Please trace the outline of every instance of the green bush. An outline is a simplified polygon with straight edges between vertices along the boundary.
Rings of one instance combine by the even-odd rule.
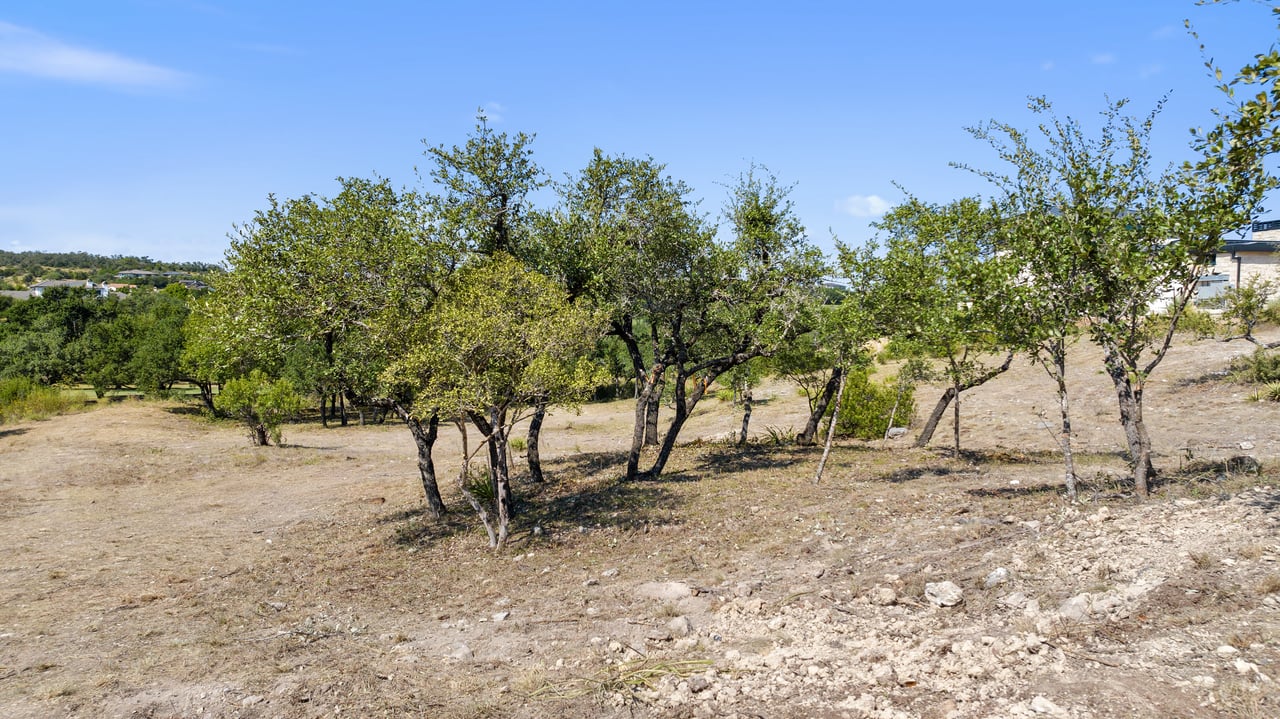
[[[237,418],[248,427],[252,443],[257,446],[266,446],[270,441],[280,445],[282,438],[281,427],[284,421],[297,415],[303,407],[303,400],[296,392],[292,383],[286,379],[272,381],[260,370],[254,369],[248,377],[236,378],[225,383],[213,403],[217,409]]]
[[[908,426],[915,412],[913,388],[909,385],[903,389],[900,398],[896,381],[882,383],[873,381],[865,370],[854,370],[848,376],[837,419],[836,432],[839,436],[870,440],[882,438],[890,426]],[[895,402],[899,403],[895,413],[894,408]],[[893,411],[892,422],[890,416]]]
[[[1267,384],[1280,381],[1280,353],[1275,353],[1259,348],[1252,355],[1239,357],[1233,360],[1230,366],[1231,376],[1237,381],[1250,383]]]
[[[80,405],[80,402],[66,396],[56,388],[44,387],[25,377],[12,377],[0,381],[0,421],[13,422],[30,419],[43,419],[67,412]]]

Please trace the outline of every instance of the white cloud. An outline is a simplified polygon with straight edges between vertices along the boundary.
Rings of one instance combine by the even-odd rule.
[[[1116,59],[1113,53],[1106,52],[1096,53],[1090,57],[1091,63],[1101,65],[1114,63]]]
[[[1052,71],[1055,67],[1055,63],[1052,61],[1044,61],[1040,67],[1042,71]]]
[[[837,209],[855,217],[877,217],[882,215],[892,207],[890,203],[877,195],[852,195],[837,203]]]
[[[1163,70],[1162,64],[1149,64],[1143,66],[1140,70],[1139,74],[1142,79],[1146,79],[1161,74]]]
[[[483,108],[485,114],[489,121],[495,124],[501,123],[504,118],[504,114],[508,108],[499,103],[491,101],[485,104]]]
[[[4,72],[94,84],[130,87],[170,87],[182,84],[186,76],[180,72],[129,58],[113,53],[72,46],[33,30],[0,21],[0,72]]]

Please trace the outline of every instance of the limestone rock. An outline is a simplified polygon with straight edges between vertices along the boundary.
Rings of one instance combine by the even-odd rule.
[[[955,606],[963,602],[963,592],[959,586],[949,581],[934,583],[926,583],[925,588],[925,596],[928,601],[936,606],[943,607]]]

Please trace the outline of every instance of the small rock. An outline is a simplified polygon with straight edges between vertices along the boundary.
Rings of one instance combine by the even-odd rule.
[[[896,673],[893,667],[883,663],[872,671],[873,683],[884,686],[894,685],[898,683]]]
[[[1064,717],[1068,715],[1066,711],[1042,695],[1038,695],[1030,701],[1030,706],[1033,711],[1039,714],[1044,714],[1056,717]]]
[[[705,677],[696,675],[689,678],[687,682],[690,691],[696,694],[706,690],[710,687],[710,683]]]
[[[1250,441],[1242,441],[1238,443],[1239,449],[1247,451],[1255,448],[1255,444]]]
[[[998,599],[999,603],[1012,608],[1020,608],[1026,605],[1028,600],[1025,594],[1021,592],[1014,592]]]
[[[690,634],[693,629],[692,624],[688,617],[684,616],[679,616],[673,618],[667,622],[666,627],[667,631],[674,637],[684,637]]]
[[[450,658],[464,661],[468,661],[474,659],[474,654],[471,648],[464,643],[457,643],[451,647],[447,655]]]
[[[752,595],[754,591],[754,587],[748,583],[740,583],[734,586],[734,595],[738,597],[748,597]]]
[[[1010,577],[1010,573],[1005,567],[998,567],[987,575],[984,581],[984,588],[989,589],[1004,583],[1008,581]]]
[[[898,600],[895,590],[889,587],[877,586],[870,591],[867,596],[870,603],[877,606],[891,606],[896,604]]]
[[[492,620],[495,622],[501,622],[506,620],[510,615],[510,611],[502,611],[492,615]]]
[[[691,586],[683,582],[646,582],[636,587],[635,592],[638,596],[661,601],[676,601],[691,596],[693,591]]]
[[[617,568],[611,568],[601,572],[601,577],[606,578],[612,578],[618,576],[620,570]]]
[[[904,427],[892,427],[888,429],[886,437],[889,439],[896,439],[906,435],[908,433],[908,429]]]
[[[1223,645],[1218,647],[1214,652],[1220,656],[1228,657],[1237,655],[1240,651],[1231,645]]]
[[[240,705],[246,707],[255,705],[265,700],[261,695],[251,695],[245,697],[240,701]]]
[[[1075,596],[1065,601],[1059,608],[1058,612],[1065,619],[1073,621],[1081,621],[1087,619],[1090,615],[1090,598],[1088,594],[1084,593]]]
[[[949,581],[934,583],[926,583],[925,588],[925,596],[928,601],[939,607],[948,607],[957,605],[963,602],[963,593],[960,587]]]

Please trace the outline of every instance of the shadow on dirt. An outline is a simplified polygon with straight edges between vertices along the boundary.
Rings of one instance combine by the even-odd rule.
[[[198,405],[182,404],[184,405],[170,406],[165,407],[165,411],[171,414],[182,416],[191,416],[196,417],[203,416],[209,411],[202,405]]]
[[[1045,494],[1053,494],[1065,491],[1062,485],[1058,483],[1044,483],[1046,484],[989,488],[973,488],[964,491],[971,496],[989,498],[1006,498],[1022,497]]]
[[[966,476],[976,476],[977,472],[972,468],[956,468],[941,466],[926,466],[924,467],[911,467],[899,469],[879,476],[872,480],[895,484],[918,480],[926,477],[935,478]]]
[[[713,448],[707,451],[699,460],[693,472],[734,473],[768,469],[780,469],[792,466],[805,460],[812,453],[810,448],[781,447],[764,445],[749,445],[743,446]]]
[[[542,463],[547,480],[554,482],[557,476],[561,474],[578,475],[589,475],[607,471],[625,466],[627,459],[627,452],[606,452],[602,451],[578,453],[567,457],[551,459],[544,459]]]
[[[0,439],[12,436],[16,436],[24,434],[30,431],[26,428],[14,428],[10,429],[0,429]]]

